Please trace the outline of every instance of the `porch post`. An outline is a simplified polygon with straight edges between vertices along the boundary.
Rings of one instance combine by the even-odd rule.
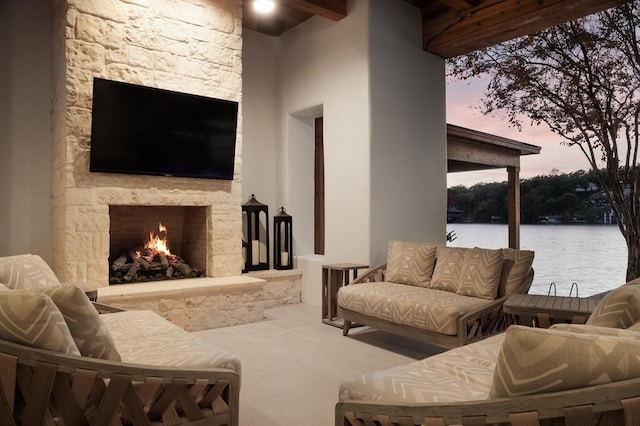
[[[508,178],[508,212],[509,248],[520,249],[520,195],[519,166],[507,166]]]

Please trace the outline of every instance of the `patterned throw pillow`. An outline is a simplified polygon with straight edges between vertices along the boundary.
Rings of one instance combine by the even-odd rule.
[[[497,361],[490,393],[491,398],[527,395],[581,388],[589,386],[640,377],[640,341],[621,337],[576,333],[554,329],[543,329],[520,326],[510,326],[507,331],[503,345]]]
[[[617,328],[627,328],[640,320],[640,287],[634,285],[630,286],[625,285],[609,292],[598,304],[586,322],[587,325]]]
[[[413,242],[390,241],[388,245],[386,281],[424,287],[428,287],[432,277],[436,259],[436,252],[437,246],[433,244]]]
[[[503,253],[501,249],[494,250],[478,248],[473,248],[466,252],[457,293],[462,295],[488,299],[495,299],[497,295],[503,266]]]
[[[502,249],[504,258],[502,275],[498,293],[498,297],[507,296],[511,295],[518,289],[530,272],[534,258],[534,252],[529,250],[520,250],[508,248]]]
[[[73,286],[64,286],[66,287],[48,288],[17,291],[18,293],[29,294],[41,293],[51,298],[63,316],[77,348],[83,356],[115,361],[121,361],[120,355],[114,345],[113,339],[107,328],[94,306],[80,288]]]
[[[436,254],[436,263],[432,279],[429,287],[432,288],[457,293],[460,285],[466,253],[472,249],[466,248],[457,248],[442,246],[438,246]]]
[[[61,286],[59,281],[51,269],[43,259],[36,255],[27,254],[25,255],[20,255],[4,257],[0,257],[0,282],[5,284],[11,289],[21,289],[40,288],[57,287]]]
[[[0,338],[13,342],[72,355],[81,355],[75,344],[68,327],[60,311],[49,297],[44,294],[9,291],[2,291],[0,295]]]

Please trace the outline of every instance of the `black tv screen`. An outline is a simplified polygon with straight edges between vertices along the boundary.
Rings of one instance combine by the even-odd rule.
[[[90,172],[96,172],[221,179],[233,180],[238,109],[237,102],[182,93],[98,78],[94,78],[90,157]]]

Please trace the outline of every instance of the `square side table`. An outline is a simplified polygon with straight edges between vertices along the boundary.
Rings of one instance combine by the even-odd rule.
[[[368,265],[352,263],[339,263],[335,264],[325,264],[322,268],[322,319],[323,323],[342,328],[343,324],[343,319],[336,318],[337,308],[337,293],[340,287],[349,284],[351,279],[357,278],[358,270],[363,269],[369,269]]]

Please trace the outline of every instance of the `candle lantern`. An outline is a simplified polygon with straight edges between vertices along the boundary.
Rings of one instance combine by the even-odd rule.
[[[292,216],[286,213],[285,207],[281,207],[277,215],[274,216],[274,268],[280,270],[289,269],[293,269],[293,253],[292,230]]]
[[[265,270],[269,269],[269,239],[268,216],[268,206],[259,202],[253,193],[248,201],[242,205],[243,221],[243,247],[244,267],[243,272],[258,270]]]

